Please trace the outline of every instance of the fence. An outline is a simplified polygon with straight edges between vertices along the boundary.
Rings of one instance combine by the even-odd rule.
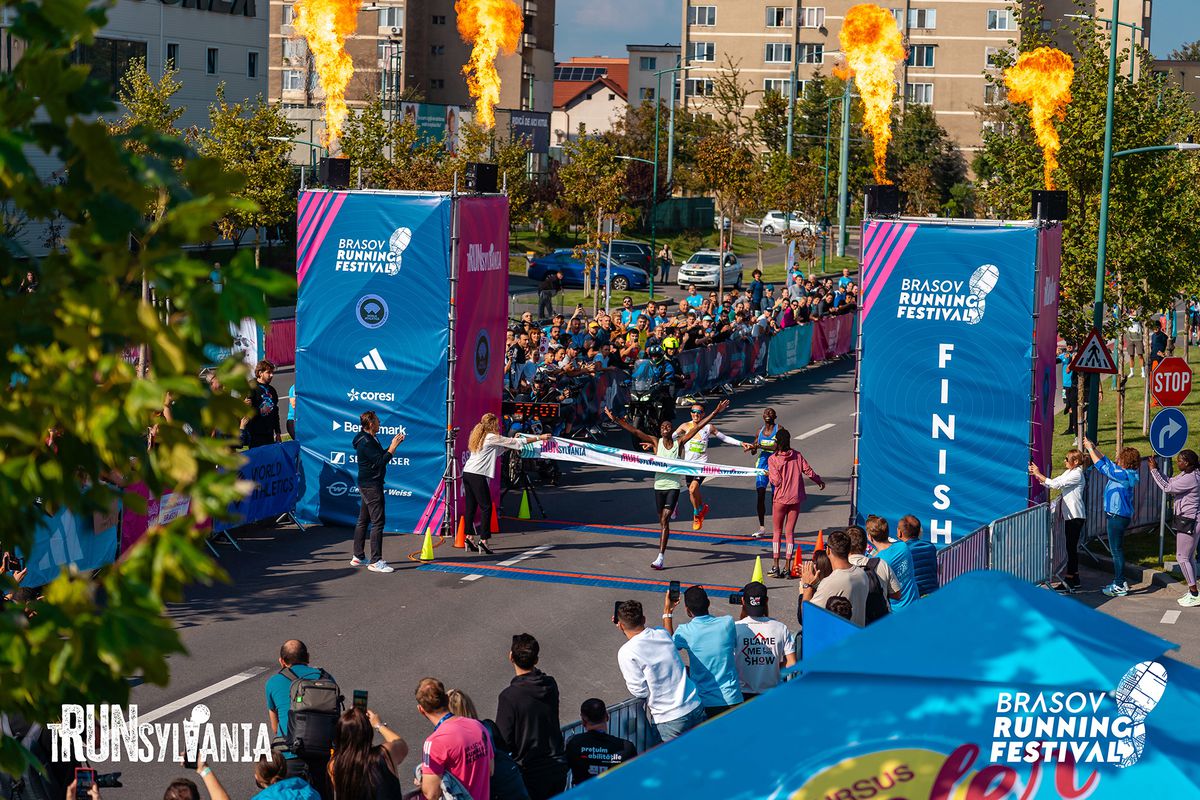
[[[938,552],[938,577],[940,586],[968,572],[989,568],[989,526],[985,525],[949,545]]]
[[[640,698],[630,698],[622,702],[608,707],[609,720],[608,731],[612,735],[627,739],[634,744],[639,755],[656,746],[662,742],[657,730],[646,714],[645,700]],[[582,720],[561,727],[564,742],[585,731]]]
[[[1047,582],[1054,572],[1051,561],[1052,545],[1055,529],[1049,504],[1043,503],[996,520],[983,526],[939,551],[938,556],[939,586],[968,572],[981,569],[997,570],[1034,583]]]
[[[1140,481],[1134,490],[1134,516],[1128,529],[1133,530],[1159,524],[1163,494],[1150,476],[1149,458],[1143,458],[1139,468]],[[1106,542],[1106,517],[1103,501],[1104,486],[1108,480],[1094,469],[1088,469],[1085,475],[1085,509],[1087,521],[1081,538],[1084,542],[1095,540]],[[1061,513],[1054,514],[1055,542],[1062,542],[1062,548],[1056,552],[1056,561],[1065,560],[1065,525]]]

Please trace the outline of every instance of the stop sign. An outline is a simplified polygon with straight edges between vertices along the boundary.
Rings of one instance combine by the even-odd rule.
[[[1153,371],[1151,378],[1151,393],[1155,400],[1164,407],[1176,407],[1181,405],[1190,393],[1192,381],[1192,370],[1181,357],[1167,357],[1162,360]]]

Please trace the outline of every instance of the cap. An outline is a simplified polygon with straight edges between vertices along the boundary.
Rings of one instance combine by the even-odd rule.
[[[599,328],[599,323],[596,321],[592,321],[588,323],[588,325],[589,329],[594,328]]]
[[[754,581],[745,585],[743,589],[743,603],[748,615],[754,617],[766,616],[767,588],[762,582]]]
[[[710,315],[706,314],[702,317],[704,321],[712,321],[713,319],[714,318]]]

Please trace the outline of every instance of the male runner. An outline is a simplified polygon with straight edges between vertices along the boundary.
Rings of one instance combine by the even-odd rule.
[[[708,463],[707,451],[710,439],[714,437],[725,443],[744,447],[745,443],[722,433],[710,423],[698,429],[685,446],[685,461],[702,464]],[[693,509],[693,530],[700,530],[710,507],[702,500],[701,489],[704,479],[700,476],[688,476],[687,481],[688,493]],[[673,433],[673,438],[677,440],[683,436],[691,433],[704,416],[704,407],[699,403],[693,403],[690,409],[690,421],[683,424]]]

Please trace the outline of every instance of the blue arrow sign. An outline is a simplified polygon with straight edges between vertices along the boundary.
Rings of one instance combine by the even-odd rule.
[[[1150,425],[1150,441],[1153,449],[1160,457],[1174,457],[1184,448],[1188,435],[1188,426],[1187,419],[1179,408],[1165,408],[1156,414]]]

